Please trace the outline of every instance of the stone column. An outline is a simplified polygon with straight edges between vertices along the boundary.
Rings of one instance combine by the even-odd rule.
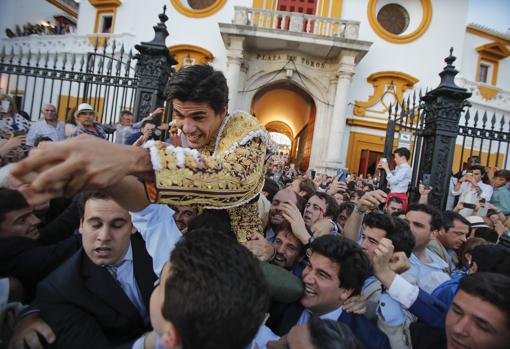
[[[327,143],[325,167],[329,169],[335,169],[345,166],[345,149],[342,149],[343,139],[346,137],[345,132],[346,123],[347,101],[350,86],[355,69],[355,52],[348,51],[342,54],[338,71],[338,82],[334,102],[333,111],[330,119],[328,143]]]
[[[231,112],[235,111],[238,107],[237,102],[238,97],[239,83],[241,71],[241,66],[244,61],[244,37],[234,36],[230,36],[230,41],[229,46],[227,50],[227,67],[226,76],[229,89],[229,111]]]

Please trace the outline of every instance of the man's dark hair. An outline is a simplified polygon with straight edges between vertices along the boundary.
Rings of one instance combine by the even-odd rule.
[[[387,206],[388,206],[393,202],[397,203],[398,204],[403,204],[403,202],[401,198],[394,196],[392,196],[388,201]]]
[[[416,240],[415,239],[414,234],[412,234],[409,224],[404,220],[397,217],[392,216],[393,221],[394,225],[394,229],[387,234],[386,238],[392,241],[394,248],[394,252],[404,252],[408,258],[410,257],[414,248]]]
[[[476,228],[474,235],[476,237],[481,238],[489,242],[496,243],[497,243],[498,239],[499,239],[499,235],[497,231],[491,228],[487,227],[478,227],[480,228]]]
[[[474,297],[476,297],[490,303],[502,311],[506,316],[506,325],[510,330],[510,277],[505,275],[494,273],[482,272],[480,273],[475,273],[462,278],[459,284],[459,289]]]
[[[306,201],[307,200],[316,193],[316,188],[315,184],[312,179],[306,178],[303,178],[299,179],[299,189],[300,191],[304,191],[306,193],[304,197]]]
[[[268,287],[259,263],[247,248],[221,233],[203,229],[189,231],[176,245],[170,257],[171,266],[169,278],[164,286],[165,297],[162,309],[163,317],[174,325],[180,335],[183,349],[239,349],[246,348],[257,332],[264,319],[269,303]]]
[[[269,202],[272,202],[274,196],[280,189],[280,188],[276,181],[268,177],[266,177],[264,183],[264,185],[262,191],[264,191],[268,193],[267,198]]]
[[[120,116],[121,118],[125,116],[126,115],[133,115],[133,113],[129,110],[123,110],[120,112]]]
[[[80,218],[81,219],[85,218],[84,217],[84,213],[85,207],[87,201],[92,199],[103,200],[113,200],[113,198],[108,194],[104,192],[100,191],[88,191],[90,192],[85,192],[81,193],[77,201],[77,206]]]
[[[142,123],[141,128],[145,127],[144,126],[148,124],[152,124],[156,126],[157,126],[156,122],[155,121],[151,119],[146,119],[148,120],[144,120]]]
[[[215,231],[216,232],[221,232],[235,240],[237,239],[235,234],[232,229],[230,217],[227,210],[205,209],[202,213],[193,218],[188,225],[188,231],[195,230],[202,228]]]
[[[314,316],[309,319],[308,325],[310,332],[310,339],[315,349],[362,349],[363,347],[350,328],[345,324],[337,321],[329,320],[323,320],[318,317]]]
[[[168,82],[166,90],[167,100],[171,100],[177,99],[184,102],[187,101],[202,103],[207,103],[216,113],[220,113],[228,103],[228,88],[226,79],[222,72],[214,70],[212,66],[205,64],[196,64],[188,67],[180,71]]]
[[[338,204],[334,198],[330,195],[326,193],[317,191],[311,196],[316,196],[321,199],[325,201],[326,205],[326,210],[324,214],[326,216],[332,218],[330,219],[335,219],[338,215]]]
[[[475,247],[471,252],[472,258],[472,262],[476,262],[478,268],[477,272],[491,272],[505,275],[510,277],[510,250],[509,250],[502,246],[494,244],[486,244]]]
[[[473,165],[468,168],[469,171],[480,170],[481,174],[484,175],[485,173],[485,167],[484,167],[480,165]]]
[[[36,138],[34,142],[34,147],[37,147],[41,142],[48,141],[53,142],[53,141],[50,137],[46,136],[40,136]]]
[[[507,181],[509,181],[510,179],[510,171],[506,170],[499,170],[495,172],[493,177],[496,177],[503,178]]]
[[[310,247],[312,251],[330,259],[340,266],[340,271],[338,276],[340,281],[339,287],[350,289],[354,289],[353,295],[359,294],[363,284],[366,279],[372,272],[371,266],[368,257],[357,243],[349,239],[336,235],[327,234],[316,239],[312,242]]]
[[[348,217],[349,216],[350,216],[354,210],[355,206],[355,204],[351,202],[344,202],[339,205],[338,212],[339,214],[345,211],[346,211]]]
[[[441,229],[442,223],[442,217],[441,213],[438,209],[433,206],[426,204],[422,204],[414,203],[410,205],[409,204],[407,212],[414,211],[422,212],[427,214],[431,216],[430,222],[429,222],[432,231]]]
[[[398,154],[400,156],[404,156],[408,161],[410,158],[410,153],[409,149],[408,149],[404,147],[400,147],[402,148],[398,148],[392,153],[394,154]]]
[[[457,220],[468,226],[468,234],[469,236],[470,228],[470,223],[465,217],[460,214],[456,212],[450,211],[446,211],[442,213],[442,227],[445,231],[446,232],[447,231],[454,226],[454,221]]]
[[[381,229],[385,231],[387,236],[395,227],[394,222],[391,216],[385,214],[380,212],[370,212],[365,215],[363,220],[363,224],[371,228],[376,228]]]
[[[399,217],[401,215],[405,215],[406,213],[407,212],[403,210],[399,210],[397,211],[393,211],[395,212],[391,213],[391,216],[395,217]]]
[[[17,210],[23,209],[29,206],[27,202],[23,196],[19,191],[5,188],[0,188],[0,224],[4,221],[6,215],[11,212]]]

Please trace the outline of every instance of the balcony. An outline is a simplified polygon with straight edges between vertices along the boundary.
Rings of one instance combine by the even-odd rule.
[[[467,89],[473,95],[468,99],[475,107],[483,109],[489,109],[506,113],[506,114],[510,112],[510,91],[499,88],[495,86],[475,81],[469,80],[463,77],[458,77],[455,81],[459,86]]]
[[[309,15],[295,12],[273,11],[269,10],[239,7],[235,7],[235,15],[233,23],[237,25],[244,25],[253,27],[312,34],[331,37],[336,37],[350,39],[357,39],[359,30],[359,22]]]
[[[291,49],[312,55],[324,59],[328,59],[338,55],[342,49],[360,51],[356,61],[360,61],[372,43],[358,40],[360,22],[317,16],[294,12],[276,11],[235,6],[234,18],[232,24],[220,23],[220,30],[224,41],[228,46],[229,36],[245,36],[247,47],[256,50],[268,51],[282,49]]]

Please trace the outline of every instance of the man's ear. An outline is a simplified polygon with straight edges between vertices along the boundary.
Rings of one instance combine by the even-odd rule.
[[[131,235],[135,234],[137,231],[136,227],[133,225],[132,226],[131,231]]]
[[[165,321],[165,325],[164,332],[161,336],[160,339],[160,345],[165,348],[170,349],[177,349],[182,347],[182,343],[179,332],[178,332],[176,327],[170,322]]]
[[[350,288],[342,288],[341,286],[340,291],[340,295],[339,297],[343,304],[349,298],[350,298],[353,293],[354,293],[354,289]]]
[[[470,274],[477,273],[478,271],[478,267],[476,262],[472,262],[470,266],[469,271]]]
[[[82,232],[84,220],[83,218],[80,218],[79,231],[80,234],[82,234]]]

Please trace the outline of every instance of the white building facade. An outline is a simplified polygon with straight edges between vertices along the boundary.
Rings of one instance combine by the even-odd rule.
[[[167,45],[180,63],[177,70],[183,65],[208,62],[225,73],[229,84],[229,110],[244,109],[255,115],[268,130],[285,134],[291,140],[290,157],[301,169],[311,168],[330,172],[343,167],[362,174],[370,173],[382,155],[389,106],[420,90],[435,88],[439,82],[438,74],[445,66],[444,60],[453,46],[456,67],[460,72],[455,82],[470,91],[472,108],[496,116],[498,124],[503,120],[504,130],[509,131],[510,111],[510,34],[473,24],[467,23],[469,2],[464,0],[166,0],[80,0],[78,8],[71,6],[72,0],[33,1],[29,0],[5,0],[0,3],[2,46],[45,51],[85,54],[91,50],[96,37],[132,48],[139,42],[153,38],[152,27],[165,4],[169,18]],[[44,35],[6,38],[4,30],[26,22],[51,21],[51,17],[61,13],[76,20],[76,33],[61,35]],[[2,90],[12,93],[12,88],[2,79]],[[490,163],[491,166],[510,168],[510,163]],[[489,149],[484,148],[480,157],[488,157]]]

